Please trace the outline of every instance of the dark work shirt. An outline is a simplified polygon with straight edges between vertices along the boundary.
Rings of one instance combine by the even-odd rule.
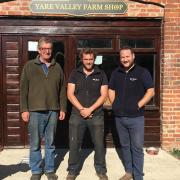
[[[144,107],[139,109],[138,106],[138,101],[142,99],[146,92],[148,88],[153,88],[153,82],[150,73],[144,68],[137,65],[134,66],[134,67],[127,72],[120,66],[116,69],[113,72],[110,79],[109,85],[109,89],[115,90],[115,99],[112,106],[113,110],[115,116],[134,117],[143,116],[144,114]]]
[[[68,83],[72,83],[75,84],[75,90],[74,94],[78,100],[81,104],[81,105],[85,107],[89,107],[94,104],[101,95],[100,91],[102,85],[108,85],[108,81],[106,76],[103,70],[100,70],[96,65],[94,68],[94,72],[91,74],[87,76],[83,71],[83,67],[81,65],[79,68],[72,71],[69,78]],[[93,115],[103,115],[103,113],[102,106],[101,106],[93,112]],[[74,107],[73,106],[72,113],[78,113],[79,115],[79,110],[78,110]]]

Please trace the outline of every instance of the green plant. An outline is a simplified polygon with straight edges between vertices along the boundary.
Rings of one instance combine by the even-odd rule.
[[[180,159],[180,150],[179,149],[175,149],[175,148],[169,153],[171,154],[175,157],[179,159]]]

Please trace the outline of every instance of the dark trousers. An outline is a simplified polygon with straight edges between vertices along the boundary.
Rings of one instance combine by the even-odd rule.
[[[95,155],[94,156],[94,166],[96,170],[97,173],[102,173],[102,174],[106,173],[105,155],[104,142],[104,117],[102,116],[93,116],[93,118],[89,119],[85,119],[80,116],[81,115],[72,114],[70,118],[69,125],[69,143],[70,147],[68,165],[68,170],[70,174],[78,174],[79,172],[80,162],[80,158],[81,146],[83,138],[86,128],[88,128],[90,132],[93,144],[94,144]]]
[[[142,116],[140,117],[136,117],[132,118],[126,117],[115,117],[116,122],[116,126],[119,137],[123,162],[124,167],[126,172],[132,173],[134,178],[134,180],[143,180],[143,173],[144,155],[143,151],[144,137],[144,117]]]

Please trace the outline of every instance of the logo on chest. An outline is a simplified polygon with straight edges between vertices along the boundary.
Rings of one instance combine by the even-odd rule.
[[[100,81],[100,79],[95,78],[91,79],[96,82]]]
[[[130,79],[129,80],[133,82],[139,80],[136,78],[130,77]]]

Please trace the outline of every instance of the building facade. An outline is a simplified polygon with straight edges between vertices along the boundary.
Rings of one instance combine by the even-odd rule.
[[[174,148],[180,149],[180,4],[179,0],[130,0],[118,1],[125,3],[127,8],[122,14],[114,13],[99,13],[101,6],[96,6],[97,2],[107,3],[107,7],[113,11],[118,9],[118,6],[110,6],[110,0],[91,1],[87,10],[92,10],[94,13],[82,15],[63,14],[59,11],[55,13],[42,13],[53,8],[51,5],[36,6],[41,12],[34,12],[29,5],[37,0],[2,0],[0,4],[0,100],[0,148],[13,147],[13,148],[22,147],[20,148],[28,147],[28,140],[27,125],[22,122],[19,111],[19,84],[21,72],[24,63],[35,57],[37,53],[35,47],[39,38],[43,36],[50,36],[54,41],[54,51],[55,57],[63,68],[67,78],[72,69],[79,64],[78,54],[81,48],[86,47],[90,47],[95,48],[101,61],[100,66],[106,73],[109,78],[112,71],[118,64],[118,52],[122,45],[129,45],[134,48],[136,55],[136,62],[149,70],[154,80],[156,94],[152,101],[146,106],[145,117],[145,146],[160,146],[166,150],[170,150]],[[104,107],[105,115],[105,138],[107,146],[113,146],[118,144],[111,109],[107,102]],[[57,147],[63,147],[68,145],[68,115],[66,121],[58,123],[56,142]]]

